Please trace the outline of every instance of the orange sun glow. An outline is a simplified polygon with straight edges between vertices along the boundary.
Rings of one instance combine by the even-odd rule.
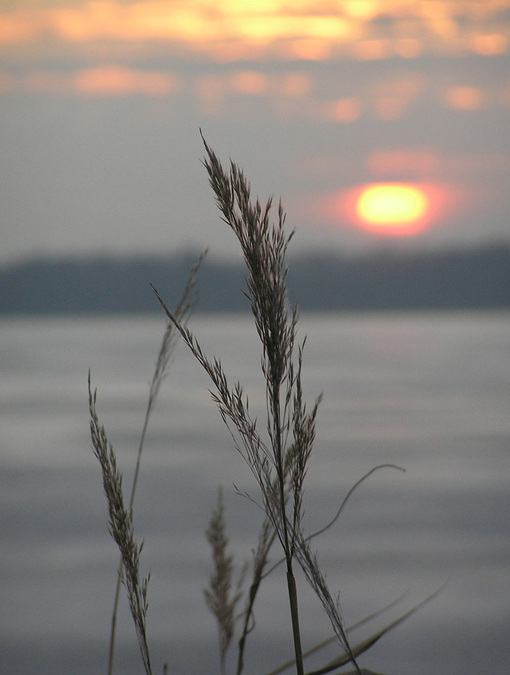
[[[403,183],[379,183],[365,186],[360,190],[355,203],[355,210],[359,227],[384,235],[393,236],[405,236],[415,234],[425,227],[425,217],[429,209],[429,199],[424,190],[415,185]]]

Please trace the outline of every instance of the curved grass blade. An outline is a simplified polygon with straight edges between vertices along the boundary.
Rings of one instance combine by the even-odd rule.
[[[444,585],[413,608],[397,619],[378,631],[368,638],[353,647],[352,651],[356,657],[362,654],[372,647],[381,637],[410,617],[426,604],[437,596],[444,587]],[[313,671],[309,671],[306,675],[325,675],[334,671],[349,663],[352,659],[348,653],[344,652],[341,655],[322,668]]]
[[[354,630],[368,623],[393,607],[403,600],[406,594],[403,594],[398,598],[379,610],[360,620],[347,628],[349,632]],[[305,659],[325,647],[337,640],[337,636],[332,636],[311,648],[303,654],[303,658]],[[293,666],[296,661],[293,659],[288,661],[281,666],[266,675],[278,675]]]

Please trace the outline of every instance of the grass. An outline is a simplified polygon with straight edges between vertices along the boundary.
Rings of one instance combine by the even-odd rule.
[[[149,389],[147,404],[140,438],[134,475],[129,500],[129,506],[125,513],[125,519],[129,520],[130,530],[130,537],[134,540],[132,521],[132,515],[147,430],[162,382],[167,374],[172,355],[177,341],[178,335],[172,322],[168,322],[162,339]],[[116,476],[116,466],[112,465],[115,455],[111,446],[107,452],[105,428],[100,427],[95,408],[95,395],[92,394],[89,375],[89,404],[91,424],[91,434],[94,451],[101,465],[105,491],[111,515],[112,503],[108,495],[110,484]],[[108,675],[113,673],[117,618],[120,588],[124,573],[128,576],[126,566],[130,568],[130,562],[123,552],[121,543],[126,537],[121,537],[119,532],[120,543],[110,528],[111,533],[119,547],[121,554],[118,569],[111,622],[108,664]],[[181,298],[175,311],[175,315],[184,326],[197,300],[194,293],[197,281],[197,274],[204,257],[205,252],[193,267]],[[143,642],[142,658],[150,663],[145,637]],[[116,489],[118,496],[116,501],[119,506],[122,496],[122,486],[120,480]],[[133,616],[136,627],[140,622],[140,613],[136,611]],[[104,440],[104,445],[98,442]],[[137,631],[140,640],[139,627]]]
[[[272,671],[273,675],[292,667],[298,675],[304,675],[306,658],[336,639],[340,649],[338,657],[308,675],[336,672],[350,664],[352,674],[370,673],[358,665],[357,658],[389,631],[410,616],[418,606],[356,645],[351,645],[341,611],[338,593],[331,590],[321,569],[313,545],[314,536],[327,530],[340,515],[345,503],[355,489],[376,470],[384,468],[403,469],[385,464],[373,468],[350,489],[333,520],[315,533],[305,533],[303,525],[303,498],[307,471],[313,450],[320,395],[310,405],[303,397],[302,374],[306,339],[298,340],[299,311],[288,302],[286,253],[293,234],[286,231],[284,210],[280,201],[276,209],[276,222],[272,222],[273,204],[271,198],[263,205],[251,196],[250,186],[241,169],[232,161],[227,171],[204,139],[205,155],[204,164],[222,219],[237,238],[246,267],[247,297],[262,350],[261,366],[265,385],[266,416],[263,424],[253,417],[242,384],[230,381],[219,359],[205,355],[198,339],[188,328],[187,321],[194,304],[194,291],[200,259],[192,271],[181,301],[173,312],[154,288],[168,321],[150,388],[133,485],[126,506],[115,453],[99,420],[96,409],[96,394],[89,379],[89,402],[92,445],[101,467],[109,515],[109,529],[120,551],[120,556],[111,626],[108,674],[113,672],[117,607],[120,585],[125,585],[145,673],[153,675],[146,625],[149,578],[141,575],[140,562],[143,546],[136,542],[133,521],[133,506],[147,426],[177,338],[181,338],[210,378],[212,398],[231,435],[234,447],[244,459],[252,474],[257,492],[245,496],[263,508],[264,516],[250,566],[238,566],[230,551],[221,489],[206,531],[212,554],[213,568],[205,593],[205,603],[216,620],[219,649],[219,672],[224,675],[227,668],[227,655],[237,637],[236,675],[244,671],[246,645],[255,626],[255,610],[258,592],[265,578],[279,565],[284,565],[289,609],[289,626],[294,646],[294,659]],[[331,634],[323,642],[307,652],[303,652],[296,568],[300,569],[319,600],[330,622]],[[271,567],[268,556],[275,546],[279,548],[279,562]],[[367,621],[379,615],[376,611]]]

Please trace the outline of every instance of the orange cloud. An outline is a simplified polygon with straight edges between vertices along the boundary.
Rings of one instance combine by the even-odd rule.
[[[13,44],[22,44],[30,41],[36,38],[45,28],[46,22],[43,11],[32,11],[23,9],[15,12],[7,13],[0,13],[0,44],[8,45]]]
[[[49,43],[51,39],[73,43],[114,42],[138,42],[146,48],[152,42],[165,42],[180,45],[193,51],[204,50],[227,57],[229,47],[233,58],[240,53],[239,46],[256,47],[258,56],[264,56],[268,46],[277,44],[290,58],[325,59],[338,52],[362,59],[373,59],[398,54],[405,58],[413,58],[426,49],[469,49],[485,55],[500,54],[507,50],[510,33],[509,22],[503,19],[504,11],[510,9],[510,0],[486,1],[476,8],[467,0],[330,0],[324,3],[313,0],[217,0],[172,0],[151,0],[126,3],[119,0],[62,1],[35,11],[29,0],[19,0],[14,10],[0,12],[0,45],[20,44],[39,39]]]
[[[391,54],[391,44],[390,40],[374,39],[372,40],[364,40],[357,42],[354,46],[354,52],[359,60],[377,60],[389,57]]]
[[[79,7],[64,7],[56,9],[52,14],[52,22],[56,35],[71,41],[89,41],[106,39],[131,41],[181,39],[189,41],[214,38],[216,17],[203,11],[205,3],[193,5],[185,2],[164,2],[160,1],[126,4],[110,0],[94,0]]]
[[[168,95],[177,87],[177,81],[175,77],[167,73],[147,72],[124,68],[114,65],[106,65],[95,68],[84,70],[74,76],[73,83],[74,88],[78,93],[90,95],[108,95],[119,96],[133,94],[160,95]]]
[[[395,54],[403,58],[410,59],[415,58],[419,56],[421,52],[421,47],[419,41],[415,38],[400,38],[395,41],[394,46],[394,50]]]
[[[445,93],[445,101],[450,107],[461,110],[476,110],[482,108],[484,104],[484,96],[482,91],[478,88],[467,86],[455,86],[447,89]]]
[[[253,71],[241,71],[233,74],[230,78],[230,85],[237,93],[248,95],[261,95],[267,93],[269,88],[269,78],[262,73]]]
[[[367,167],[371,175],[380,179],[387,176],[405,176],[408,178],[423,178],[434,174],[439,167],[440,159],[434,151],[425,148],[421,149],[415,149],[402,148],[393,150],[375,150],[369,156],[367,160]]]
[[[363,109],[362,105],[359,99],[355,97],[348,97],[325,103],[322,106],[322,117],[332,122],[345,123],[353,122],[359,118]]]
[[[323,61],[344,58],[362,60],[400,58],[411,59],[434,50],[452,53],[474,53],[488,57],[505,53],[510,43],[510,22],[504,19],[505,10],[510,10],[510,0],[486,0],[475,7],[470,0],[296,0],[149,0],[49,0],[36,9],[33,0],[17,0],[9,4],[15,9],[0,11],[0,47],[12,64],[18,60],[22,68],[5,71],[0,80],[0,92],[18,89],[53,93],[71,91],[83,94],[122,95],[132,93],[167,95],[177,87],[175,76],[164,72],[145,72],[133,68],[133,60],[190,55],[195,60],[199,54],[209,62]],[[327,95],[330,100],[310,99],[301,114],[342,123],[353,122],[363,113],[374,114],[382,120],[396,120],[405,115],[421,94],[421,83],[409,81],[383,85],[379,91],[369,83],[360,84],[357,91],[331,92]],[[272,95],[286,111],[298,111],[289,97],[310,94],[311,80],[299,73],[294,80],[275,81],[251,64],[234,76],[226,75],[217,92],[211,78],[189,85],[208,110],[218,109],[226,92],[248,95]],[[457,110],[475,110],[497,100],[499,105],[510,105],[508,91],[487,98],[483,92],[469,87],[451,87],[440,94],[446,105]],[[47,62],[62,63],[71,56],[82,70],[77,73],[41,72],[38,60],[42,55]]]
[[[157,1],[128,4],[121,4],[112,0],[95,0],[79,7],[62,7],[52,11],[52,23],[56,34],[65,39],[73,41],[85,41],[101,39],[140,40],[163,40],[172,39],[190,42],[197,40],[213,40],[238,38],[261,41],[299,37],[340,38],[348,32],[349,25],[340,14],[316,14],[311,3],[303,14],[296,14],[275,2],[258,3],[242,2],[235,4],[219,0],[214,3],[205,1],[193,3]]]
[[[192,90],[206,112],[210,114],[216,114],[223,109],[226,99],[232,95],[251,96],[272,96],[276,99],[275,104],[282,113],[295,109],[291,101],[301,101],[303,97],[308,95],[312,88],[312,83],[309,77],[302,73],[269,74],[253,70],[239,70],[227,75],[210,75],[199,77],[192,83]]]
[[[508,45],[508,38],[504,35],[500,33],[495,33],[491,34],[482,34],[473,36],[472,41],[472,49],[477,53],[484,56],[491,56],[501,54],[506,52]]]
[[[153,96],[163,96],[168,95],[175,91],[179,85],[177,77],[169,73],[144,71],[120,67],[116,65],[105,65],[70,73],[43,71],[36,71],[16,78],[0,72],[0,92],[19,91],[29,91],[34,93],[69,94],[111,96],[120,96],[138,94]]]
[[[329,41],[315,38],[300,38],[291,40],[283,46],[283,53],[286,58],[311,61],[322,61],[327,59],[331,53],[331,45]]]

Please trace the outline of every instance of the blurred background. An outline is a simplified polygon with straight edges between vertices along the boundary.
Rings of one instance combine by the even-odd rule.
[[[210,248],[199,279],[200,315],[191,319],[206,353],[221,358],[230,377],[243,382],[260,419],[265,415],[257,345],[242,293],[243,276],[236,241],[218,217],[203,164],[201,132],[226,165],[230,157],[243,168],[257,195],[281,197],[296,235],[291,243],[289,285],[303,312],[300,335],[308,334],[304,373],[307,401],[324,391],[307,496],[307,525],[312,532],[329,519],[352,484],[378,464],[394,462],[408,471],[380,471],[363,486],[334,530],[317,542],[321,562],[350,624],[409,593],[373,630],[413,606],[450,579],[440,596],[372,649],[361,665],[387,675],[506,675],[509,671],[510,574],[508,530],[510,459],[510,199],[510,0],[211,0],[130,2],[125,0],[0,0],[0,606],[0,671],[14,675],[93,675],[105,671],[117,554],[108,534],[100,473],[89,445],[86,384],[88,368],[99,391],[98,408],[130,485],[150,379],[164,325],[148,282],[153,281],[171,306],[200,250]],[[151,571],[149,632],[157,673],[168,659],[171,675],[217,672],[215,629],[201,593],[211,568],[204,530],[222,482],[233,545],[239,559],[248,558],[256,540],[259,511],[236,494],[232,483],[252,493],[254,485],[209,399],[206,379],[180,345],[149,430],[136,511],[136,532],[145,540],[144,571]],[[290,657],[283,579],[275,574],[261,598],[246,674],[267,672]],[[125,601],[121,608],[116,672],[132,675],[142,670]],[[330,635],[328,623],[300,577],[306,647]],[[369,626],[352,639],[368,637]]]

